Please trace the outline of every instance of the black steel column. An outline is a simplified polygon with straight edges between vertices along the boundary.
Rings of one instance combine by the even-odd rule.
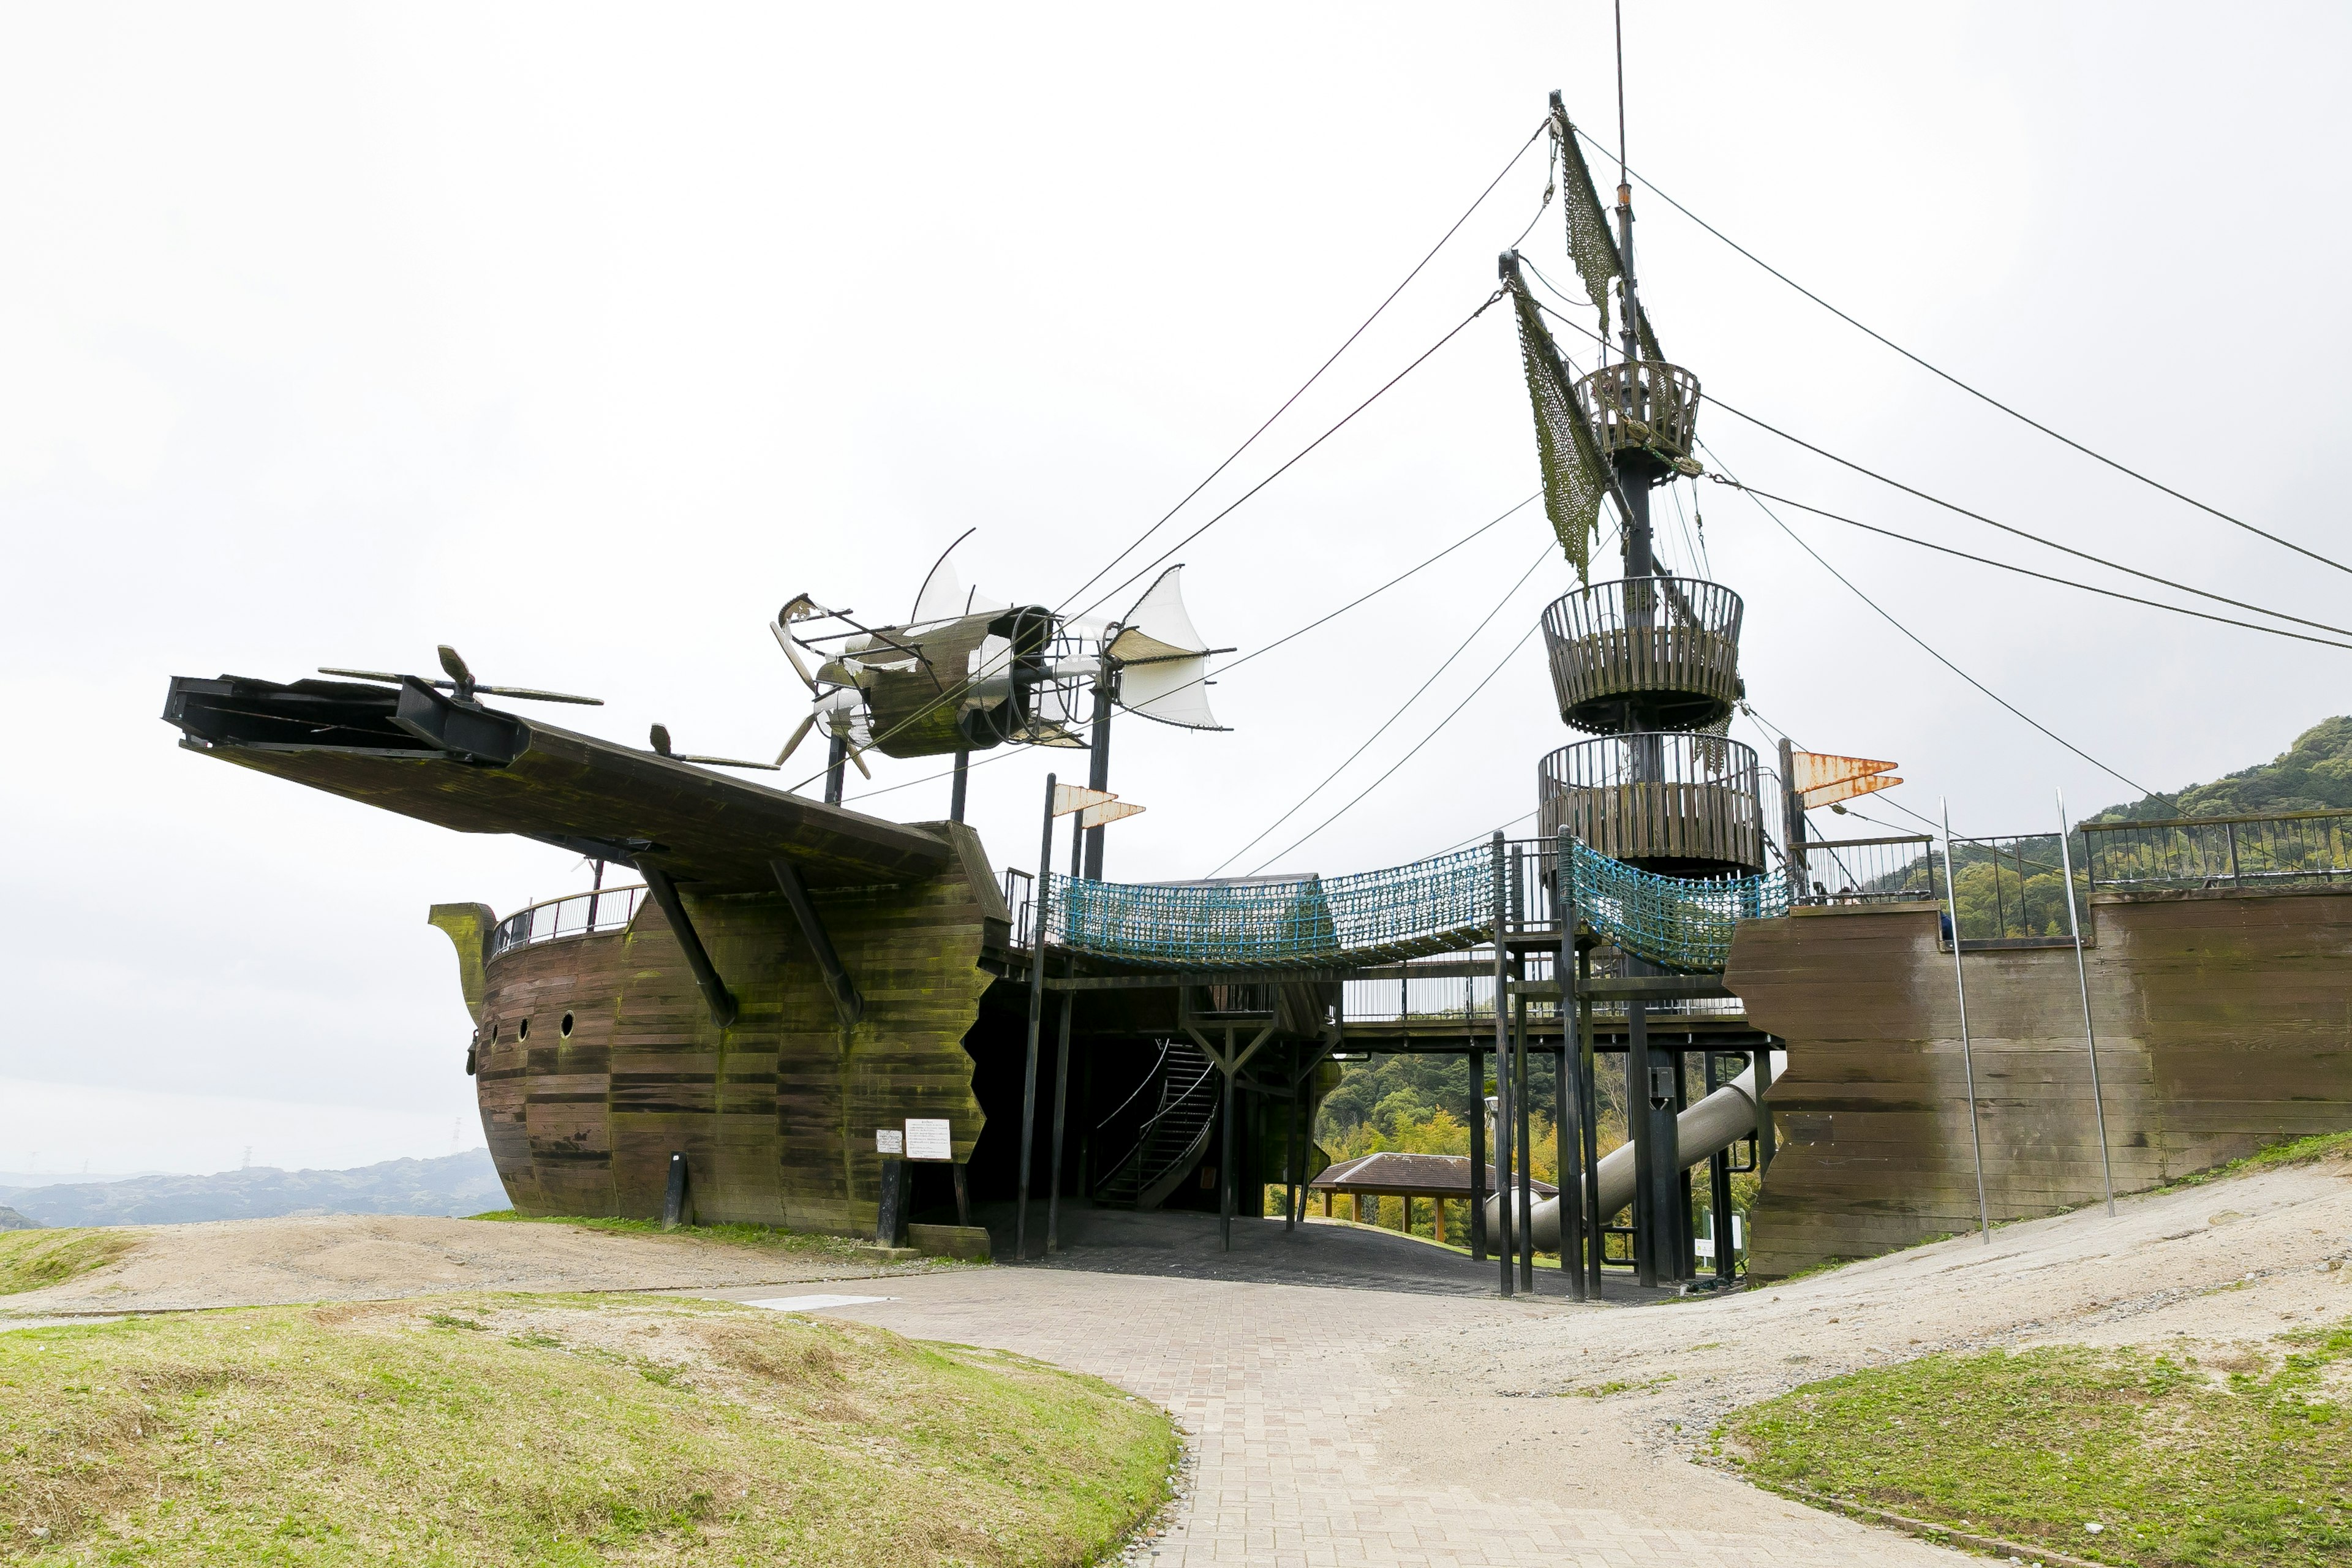
[[[1297,1065],[1299,1050],[1295,1046],[1289,1053],[1290,1064],[1286,1075],[1291,1081],[1292,1098],[1285,1103],[1285,1230],[1287,1235],[1296,1229],[1298,1189],[1298,1131]]]
[[[1223,1089],[1223,1146],[1220,1173],[1221,1250],[1231,1251],[1232,1225],[1236,1203],[1235,1172],[1237,1140],[1234,1123],[1237,1111],[1234,1069],[1229,1065],[1225,1068]],[[1225,1062],[1232,1065],[1235,1059],[1234,1032],[1229,1026],[1225,1031]]]
[[[970,753],[968,749],[956,751],[952,783],[950,821],[961,823],[966,820]]]
[[[1731,1173],[1728,1149],[1711,1156],[1709,1165],[1710,1226],[1714,1234],[1714,1271],[1718,1281],[1728,1284],[1737,1273],[1733,1258]],[[1709,1097],[1720,1087],[1717,1054],[1710,1049],[1705,1056],[1704,1083]]]
[[[1059,999],[1049,1187],[1045,1249],[1048,1254],[1059,1253],[1058,1212],[1062,1192],[1070,1053],[1071,1018],[1076,993],[1064,991]],[[1075,959],[1068,965],[1075,973]]]
[[[1588,951],[1577,954],[1578,998],[1577,1089],[1580,1099],[1582,1144],[1580,1175],[1583,1184],[1583,1203],[1588,1239],[1587,1266],[1590,1300],[1601,1300],[1605,1254],[1604,1227],[1613,1216],[1601,1212],[1598,1170],[1598,1103],[1595,1039],[1591,989],[1591,958]]]
[[[1471,1201],[1468,1219],[1471,1253],[1474,1262],[1486,1262],[1487,1256],[1487,1238],[1485,1211],[1488,1154],[1486,1147],[1484,1086],[1485,1052],[1475,1047],[1465,1054],[1468,1067]]]
[[[1677,1146],[1676,1172],[1677,1199],[1675,1214],[1677,1232],[1675,1279],[1687,1281],[1696,1274],[1696,1226],[1693,1210],[1694,1184],[1689,1167],[1681,1162]],[[1688,1049],[1679,1048],[1674,1054],[1674,1102],[1678,1131],[1680,1112],[1687,1109]],[[1692,1038],[1686,1035],[1684,1044],[1686,1047]]]
[[[1557,1183],[1559,1226],[1559,1265],[1575,1300],[1587,1300],[1584,1247],[1587,1198],[1582,1183],[1582,1110],[1580,1079],[1579,1023],[1580,1013],[1577,931],[1580,916],[1575,887],[1572,836],[1565,827],[1556,836],[1551,908],[1559,940],[1554,956],[1560,1044],[1555,1058],[1555,1116]]]
[[[1513,996],[1515,1079],[1517,1088],[1514,1142],[1519,1160],[1516,1220],[1520,1253],[1520,1282],[1522,1289],[1531,1294],[1535,1291],[1532,1226],[1532,1163],[1529,1051],[1527,1031],[1527,1008],[1525,994]],[[1515,961],[1512,968],[1524,982],[1523,965]]]
[[[1515,1151],[1512,1142],[1515,1086],[1511,1077],[1507,959],[1507,899],[1504,834],[1498,829],[1492,836],[1492,876],[1494,964],[1493,973],[1494,1043],[1496,1061],[1497,1102],[1495,1131],[1500,1263],[1499,1291],[1505,1298],[1514,1295],[1517,1249],[1512,1197]]]
[[[1095,686],[1090,742],[1089,788],[1107,792],[1112,712],[1112,682],[1116,679],[1107,658],[1098,672]],[[1088,880],[1101,880],[1106,827],[1099,825],[1086,831],[1084,874]]]
[[[1044,997],[1045,963],[1052,858],[1052,824],[1056,777],[1049,773],[1045,781],[1041,847],[1032,901],[1034,933],[1030,960],[1031,974],[1017,1187],[1014,1261],[1026,1261],[1025,1235],[1034,1154],[1034,1137]]]
[[[825,804],[838,805],[843,799],[844,778],[848,745],[846,737],[836,734],[829,742],[828,761],[824,796]]]
[[[1654,1134],[1654,1121],[1649,1110],[1652,1074],[1645,1005],[1636,999],[1627,1003],[1628,1034],[1625,1068],[1628,1132],[1635,1146],[1635,1188],[1633,1206],[1633,1254],[1638,1284],[1654,1288],[1658,1279],[1657,1212],[1654,1173],[1658,1152]]]

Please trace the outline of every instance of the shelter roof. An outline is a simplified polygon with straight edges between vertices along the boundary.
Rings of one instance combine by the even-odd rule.
[[[1465,1156],[1392,1152],[1381,1152],[1331,1165],[1309,1184],[1311,1189],[1376,1195],[1470,1195],[1471,1161]],[[1558,1189],[1550,1184],[1534,1180],[1531,1189],[1539,1196],[1554,1195]],[[1486,1191],[1495,1192],[1496,1180],[1493,1164],[1486,1166]]]

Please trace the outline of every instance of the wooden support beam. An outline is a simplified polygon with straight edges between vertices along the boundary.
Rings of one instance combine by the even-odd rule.
[[[798,868],[783,858],[770,861],[770,870],[791,909],[824,977],[826,989],[844,1030],[854,1027],[863,1016],[864,1000],[842,963]]]
[[[646,879],[647,889],[667,920],[693,976],[703,994],[713,1021],[723,1029],[734,1024],[739,1013],[738,1002],[718,973],[684,907],[672,879],[665,871],[640,859],[637,868]]]

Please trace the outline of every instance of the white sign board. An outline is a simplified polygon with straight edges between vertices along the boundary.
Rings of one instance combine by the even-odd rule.
[[[918,1161],[951,1162],[953,1158],[950,1122],[945,1119],[908,1119],[905,1123],[906,1158]]]
[[[902,1155],[904,1152],[904,1139],[900,1131],[894,1129],[877,1129],[877,1152],[884,1155]]]

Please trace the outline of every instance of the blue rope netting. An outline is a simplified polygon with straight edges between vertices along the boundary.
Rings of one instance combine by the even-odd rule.
[[[1402,867],[1330,879],[1119,885],[1051,876],[1050,938],[1067,950],[1121,962],[1202,969],[1347,964],[1471,948],[1492,935],[1496,879],[1492,850],[1480,846]],[[1713,881],[1657,876],[1602,857],[1579,843],[1573,846],[1572,872],[1580,919],[1627,952],[1679,973],[1721,973],[1738,921],[1786,913],[1786,883],[1769,875]],[[1520,923],[1546,923],[1534,906],[1549,902],[1535,888],[1514,915]],[[1538,843],[1536,865],[1548,868],[1552,847]]]
[[[1739,920],[1784,916],[1789,909],[1786,879],[1770,874],[1723,879],[1680,879],[1653,874],[1601,855],[1578,841],[1572,845],[1572,873],[1577,907],[1581,921],[1626,952],[1678,973],[1720,973],[1727,965],[1733,936]]]

